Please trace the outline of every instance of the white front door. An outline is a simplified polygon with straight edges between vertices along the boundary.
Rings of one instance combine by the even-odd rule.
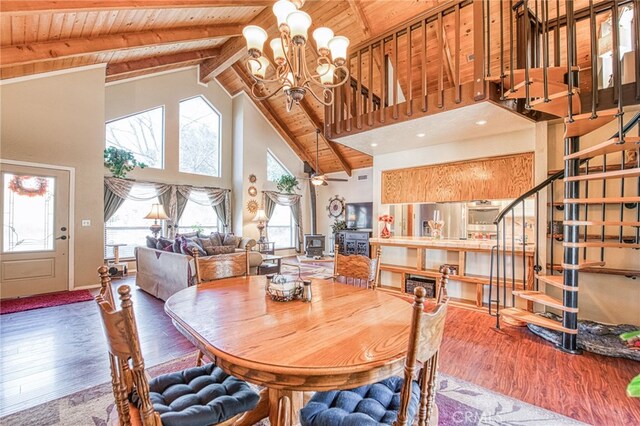
[[[67,290],[69,277],[69,211],[70,171],[8,164],[2,163],[0,167],[0,247],[1,251],[0,270],[0,297],[4,299]]]

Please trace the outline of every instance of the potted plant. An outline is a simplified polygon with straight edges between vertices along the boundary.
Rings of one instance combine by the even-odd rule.
[[[290,194],[294,193],[293,189],[300,189],[298,180],[294,176],[287,174],[283,174],[276,182],[276,184],[278,191]]]
[[[131,171],[136,167],[143,168],[147,167],[146,164],[137,161],[131,151],[126,150],[113,147],[109,147],[104,150],[104,166],[108,168],[114,177],[119,178],[125,178],[127,173]]]
[[[333,224],[331,226],[333,235],[343,230],[345,230],[347,229],[346,222],[343,220],[335,220]]]

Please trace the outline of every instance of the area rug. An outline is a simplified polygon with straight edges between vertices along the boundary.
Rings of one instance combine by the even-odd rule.
[[[281,267],[281,273],[287,275],[298,275],[299,271],[302,278],[327,279],[333,277],[333,263],[326,264],[328,266],[323,266],[316,264],[295,264],[296,260],[288,263],[285,259]]]
[[[92,294],[87,290],[79,290],[77,291],[66,291],[62,292],[45,294],[21,298],[4,300],[0,301],[0,315],[48,307],[58,306],[80,302],[88,301],[93,299]]]
[[[511,426],[522,425],[540,426],[559,425],[581,425],[585,424],[544,409],[519,401],[447,375],[440,374],[436,399],[439,410],[439,426],[507,425]],[[109,415],[113,410],[113,399],[110,383],[105,383],[41,405],[0,418],[0,426],[108,426]],[[195,353],[148,369],[151,377],[195,365]],[[269,426],[268,420],[264,420],[255,426]]]

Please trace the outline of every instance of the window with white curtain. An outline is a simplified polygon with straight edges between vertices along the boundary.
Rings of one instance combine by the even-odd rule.
[[[107,247],[106,244],[125,244],[127,245],[119,248],[120,258],[130,258],[134,257],[134,250],[137,245],[145,245],[145,236],[152,235],[149,228],[155,221],[143,218],[150,212],[153,203],[159,203],[157,196],[145,201],[139,201],[126,199],[115,213],[105,224],[104,232],[105,236],[105,248],[104,253],[105,259],[113,259],[113,247]],[[149,185],[139,184],[134,184],[130,192],[130,196],[140,198],[145,198],[154,193],[156,189]]]
[[[219,231],[221,228],[218,217],[210,203],[208,197],[204,192],[192,191],[183,213],[179,221],[178,233],[187,233],[197,231],[207,234]]]
[[[267,227],[269,241],[275,242],[274,246],[279,249],[294,248],[296,244],[296,227],[293,218],[291,208],[287,206],[276,205],[275,209],[268,222]]]

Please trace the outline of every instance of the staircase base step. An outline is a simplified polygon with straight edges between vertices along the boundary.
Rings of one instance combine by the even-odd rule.
[[[564,199],[563,202],[565,204],[623,204],[630,203],[632,204],[640,202],[640,196],[631,196],[627,197],[613,197],[595,198],[597,197],[589,198],[584,198]]]
[[[566,291],[578,291],[578,287],[573,287],[564,285],[563,275],[536,275],[537,279],[545,283]]]
[[[567,333],[572,334],[577,334],[577,330],[565,328],[559,322],[537,315],[534,313],[517,308],[509,308],[500,310],[500,315],[513,319],[537,325],[543,327]]]
[[[596,241],[592,242],[581,242],[571,243],[567,242],[563,243],[563,247],[578,248],[625,248],[640,249],[640,244],[619,242],[607,242]]]
[[[556,299],[542,292],[538,291],[514,291],[511,293],[524,299],[532,301],[553,308],[561,310],[567,312],[577,313],[579,309],[575,308],[565,307],[561,300]]]
[[[613,153],[628,150],[638,149],[640,145],[640,137],[625,136],[625,142],[620,144],[620,138],[613,138],[594,146],[583,149],[575,153],[565,156],[564,155],[564,160],[580,159],[589,158],[601,155]]]
[[[610,110],[598,111],[597,115],[594,119],[591,112],[583,114],[575,115],[573,117],[573,122],[569,122],[568,119],[565,119],[565,129],[564,138],[583,136],[607,124],[615,119],[618,112],[618,109],[608,109]]]

